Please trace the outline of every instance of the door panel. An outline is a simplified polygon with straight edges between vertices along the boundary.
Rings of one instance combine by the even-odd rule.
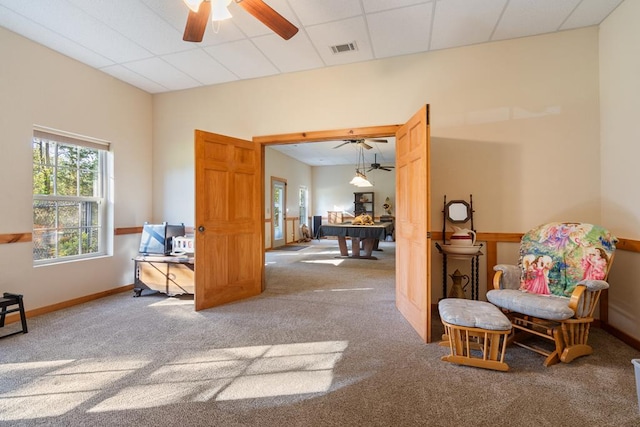
[[[429,129],[429,110],[427,104],[396,132],[396,306],[425,342],[431,342],[431,242],[428,233],[431,221],[430,202],[429,158],[430,152]]]
[[[256,295],[261,292],[264,273],[264,259],[262,229],[262,167],[260,144],[196,130],[195,146],[196,236],[195,277],[195,309],[201,310]]]

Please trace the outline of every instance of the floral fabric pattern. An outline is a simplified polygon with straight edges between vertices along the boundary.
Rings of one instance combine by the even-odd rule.
[[[570,296],[577,283],[582,280],[605,280],[608,272],[617,240],[610,232],[600,226],[583,223],[550,223],[539,226],[524,235],[521,242],[519,265],[522,273],[520,289],[527,292],[545,295]]]

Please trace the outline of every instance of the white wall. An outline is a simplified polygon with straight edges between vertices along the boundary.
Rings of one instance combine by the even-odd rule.
[[[600,64],[601,140],[602,212],[603,223],[608,224],[616,236],[636,239],[640,239],[640,170],[637,163],[640,156],[640,127],[637,120],[640,115],[640,57],[637,46],[640,39],[640,1],[625,0],[605,21],[600,27]],[[609,320],[611,324],[640,340],[640,266],[638,254],[618,251],[610,276],[611,288],[609,292]]]
[[[287,211],[287,217],[294,219],[299,216],[298,193],[301,186],[305,186],[309,192],[309,199],[311,206],[309,206],[309,212],[311,212],[312,206],[312,197],[313,191],[311,167],[269,147],[265,147],[265,169],[264,173],[265,179],[265,220],[271,220],[271,177],[285,179],[287,186],[287,203],[286,207]],[[298,228],[299,222],[287,221],[286,242],[290,242],[300,238],[300,234]],[[267,221],[265,224],[265,248],[271,248],[271,222]]]
[[[331,166],[313,167],[314,197],[314,214],[327,218],[327,211],[345,211],[344,217],[345,221],[352,217],[354,210],[355,192],[374,192],[374,213],[376,217],[384,214],[383,206],[386,197],[390,197],[393,214],[395,203],[395,171],[385,171],[377,170],[367,173],[367,177],[374,187],[359,188],[349,184],[355,173],[355,164],[348,166]]]
[[[154,214],[156,218],[193,217],[192,203],[176,204],[175,175],[182,174],[180,188],[192,188],[193,129],[200,129],[242,138],[287,133],[403,123],[425,103],[431,104],[431,134],[432,230],[442,230],[442,198],[466,198],[473,193],[476,229],[488,232],[524,232],[538,224],[554,220],[601,222],[598,28],[592,27],[577,30],[315,70],[170,93],[154,96]],[[327,205],[352,203],[351,190],[338,197],[314,195],[314,213],[326,216]],[[437,277],[440,264],[434,256],[434,299],[440,295]],[[352,171],[335,172],[337,182],[350,180]],[[500,262],[516,262],[516,251],[509,251],[510,257],[501,255]],[[193,196],[183,191],[179,198],[191,200]],[[314,188],[322,188],[317,177],[314,171]],[[483,274],[481,288],[486,286]]]
[[[376,216],[382,215],[384,199],[389,195],[393,206],[395,199],[395,172],[375,171],[369,172],[367,176],[374,186],[366,189],[360,189],[348,183],[354,176],[355,165],[343,166],[316,166],[312,167],[283,154],[276,150],[266,147],[265,152],[265,219],[269,220],[271,216],[270,193],[271,176],[285,179],[287,183],[287,201],[288,217],[298,217],[297,193],[300,186],[306,186],[309,191],[309,215],[326,217],[329,210],[339,209],[353,214],[354,206],[354,192],[371,191],[375,192],[375,212]],[[271,248],[271,223],[267,221],[265,225],[265,248]],[[287,230],[289,237],[294,230]],[[297,233],[296,239],[300,237]]]
[[[115,210],[114,219],[116,227],[138,226],[151,218],[151,151],[152,97],[148,94],[8,31],[0,27],[0,183],[0,234],[29,233],[32,229],[32,167],[31,142],[34,124],[110,141],[115,160],[114,173]],[[114,256],[33,268],[31,243],[0,244],[0,292],[16,292],[24,294],[26,309],[31,310],[133,283],[133,264],[131,260],[139,245],[139,234],[114,237]]]
[[[434,204],[433,227],[440,229],[440,204],[444,194],[474,194],[477,208],[477,228],[490,231],[519,232],[549,220],[600,221],[599,107],[598,98],[598,30],[594,27],[554,34],[486,44],[238,82],[163,94],[154,97],[154,216],[158,219],[176,220],[193,216],[193,194],[183,190],[193,187],[193,132],[195,128],[247,139],[263,135],[403,123],[424,103],[432,104],[432,192]]]
[[[201,129],[247,139],[264,135],[404,123],[423,103],[431,104],[431,134],[432,230],[442,230],[442,197],[467,199],[473,193],[476,229],[488,232],[524,232],[539,224],[554,220],[601,222],[600,199],[600,140],[598,74],[598,29],[594,27],[553,34],[498,42],[232,83],[154,96],[154,217],[175,220],[193,216],[194,193],[184,189],[193,188],[193,129]],[[327,195],[314,195],[314,213],[326,216],[327,205],[352,203],[351,191],[340,192],[330,188]],[[433,265],[433,299],[441,295],[439,261],[436,254]],[[334,184],[350,180],[352,171],[336,170]],[[501,254],[500,262],[517,262],[516,251],[509,251],[509,255]],[[314,188],[322,188],[317,177],[314,170]],[[482,273],[481,290],[486,287]]]

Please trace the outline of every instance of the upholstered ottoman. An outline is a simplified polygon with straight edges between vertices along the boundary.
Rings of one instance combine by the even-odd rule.
[[[508,371],[508,366],[504,361],[507,337],[511,331],[512,326],[507,316],[502,313],[500,309],[488,302],[455,298],[447,298],[441,300],[438,305],[440,316],[444,326],[451,354],[442,357],[442,360],[458,364],[502,371]]]

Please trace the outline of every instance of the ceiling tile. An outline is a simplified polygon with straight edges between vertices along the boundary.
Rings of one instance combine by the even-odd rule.
[[[235,42],[229,43],[221,45],[208,47],[204,48],[211,56],[236,75],[243,79],[255,78],[270,75],[277,74],[278,70],[275,67],[258,49],[254,44],[247,40],[243,40]]]
[[[6,0],[1,3],[21,15],[26,16],[35,23],[69,39],[74,40],[83,47],[94,51],[115,62],[129,61],[149,57],[151,53],[137,44],[123,36],[116,31],[69,3],[62,1],[10,1]]]
[[[286,42],[233,1],[229,6],[233,17],[216,25],[208,23],[202,43],[192,43],[181,41],[189,10],[181,0],[0,0],[0,25],[47,47],[91,66],[122,76],[123,80],[154,93],[190,87],[365,61],[379,58],[480,43],[486,41],[520,37],[600,24],[623,0],[266,0],[267,4],[299,28],[299,33]],[[354,43],[358,51],[333,54],[331,46]]]
[[[425,3],[421,4],[367,15],[367,20],[374,52],[376,58],[382,58],[419,52],[428,50],[432,11],[432,4]]]
[[[359,0],[324,0],[320,1],[298,0],[289,0],[289,3],[304,26],[308,26],[330,22],[361,15],[362,11]]]
[[[432,33],[430,49],[442,49],[479,43],[489,41],[507,1],[508,0],[485,0],[481,2],[473,0],[449,0],[437,2]]]
[[[239,78],[214,59],[202,49],[197,49],[163,56],[163,59],[175,67],[199,82],[206,85],[217,84],[236,80]]]
[[[128,0],[93,1],[89,3],[85,0],[66,0],[74,5],[92,17],[103,22],[108,26],[154,54],[163,54],[187,50],[196,47],[182,41],[182,32],[177,30],[141,2]],[[127,13],[121,13],[126,8]]]
[[[60,35],[40,25],[36,25],[31,21],[12,11],[0,6],[0,26],[4,27],[33,41],[93,67],[98,68],[114,64],[114,62],[98,53],[84,47],[69,38]]]
[[[565,22],[560,29],[571,29],[586,26],[590,26],[599,24],[603,18],[609,15],[616,7],[622,3],[622,0],[582,0],[582,1]]]
[[[510,0],[497,27],[492,40],[498,40],[521,37],[557,31],[568,16],[578,4],[581,0],[539,0],[535,1],[527,0]]]
[[[159,93],[166,92],[167,88],[140,75],[135,72],[120,65],[115,65],[107,67],[101,68],[102,71],[116,78],[139,88],[149,93]]]
[[[305,33],[299,34],[287,41],[275,34],[271,34],[261,37],[252,38],[253,43],[262,51],[281,72],[293,72],[323,67],[325,65]]]
[[[409,6],[418,4],[427,3],[433,3],[433,0],[396,0],[392,1],[386,0],[362,0],[364,8],[365,13],[370,13],[397,8]]]
[[[125,67],[150,80],[171,90],[179,90],[199,86],[198,82],[184,73],[163,60],[159,58],[151,58],[123,64]]]
[[[337,65],[369,60],[373,58],[369,37],[363,17],[357,17],[335,22],[307,27],[307,32],[312,42],[326,65]],[[331,46],[344,44],[356,42],[358,50],[334,54],[332,51]]]

